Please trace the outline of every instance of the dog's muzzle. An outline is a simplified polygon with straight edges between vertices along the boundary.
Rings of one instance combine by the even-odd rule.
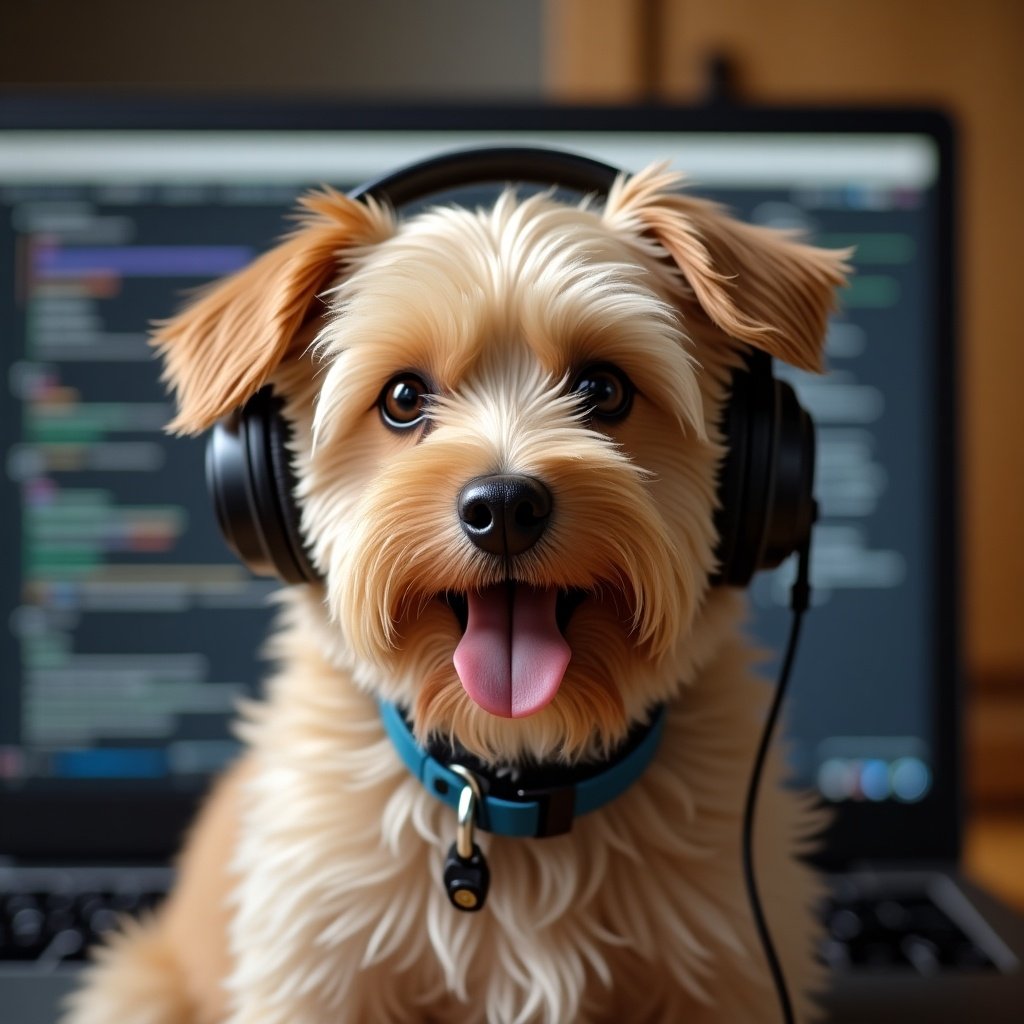
[[[525,717],[543,708],[556,694],[572,654],[557,624],[558,587],[529,587],[510,578],[506,582],[467,592],[464,634],[454,654],[454,664],[466,692],[485,711],[503,717]],[[523,475],[488,475],[471,479],[459,493],[457,505],[461,528],[476,548],[507,561],[529,550],[540,540],[549,523],[553,505],[551,491],[539,480]]]

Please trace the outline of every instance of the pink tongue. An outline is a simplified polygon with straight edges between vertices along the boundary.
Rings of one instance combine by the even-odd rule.
[[[454,653],[454,665],[465,690],[478,705],[494,715],[516,718],[525,717],[542,709],[555,697],[571,657],[571,650],[557,627],[555,610],[557,588],[535,588],[520,584],[498,584],[479,593],[468,593],[468,621],[465,633]]]

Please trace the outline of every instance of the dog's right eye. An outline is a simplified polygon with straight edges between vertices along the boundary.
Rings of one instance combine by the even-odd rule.
[[[634,387],[628,376],[620,368],[608,363],[600,363],[588,367],[578,375],[572,386],[572,392],[581,399],[589,414],[607,422],[613,422],[623,419],[629,412],[633,401]]]
[[[413,374],[403,373],[391,379],[382,391],[378,403],[382,418],[387,425],[395,429],[407,429],[417,425],[423,419],[428,391],[427,387],[421,378]]]

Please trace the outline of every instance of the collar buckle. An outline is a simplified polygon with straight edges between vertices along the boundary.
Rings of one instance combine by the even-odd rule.
[[[536,838],[550,837],[567,833],[571,830],[576,813],[576,791],[574,787],[559,787],[551,789],[517,789],[517,796],[525,802],[536,802],[538,809]]]

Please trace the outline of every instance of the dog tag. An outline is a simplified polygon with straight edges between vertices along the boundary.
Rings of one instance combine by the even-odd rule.
[[[473,844],[471,856],[467,859],[461,856],[454,842],[448,852],[444,866],[443,877],[446,893],[453,906],[459,910],[473,912],[481,910],[486,900],[490,878],[489,868],[485,858],[477,845]]]
[[[479,784],[471,772],[459,765],[454,765],[448,767],[466,782],[459,797],[457,839],[449,849],[443,869],[443,883],[449,899],[456,909],[472,912],[481,910],[484,905],[489,887],[490,875],[488,864],[481,850],[474,841],[474,829],[476,809],[481,798]]]

